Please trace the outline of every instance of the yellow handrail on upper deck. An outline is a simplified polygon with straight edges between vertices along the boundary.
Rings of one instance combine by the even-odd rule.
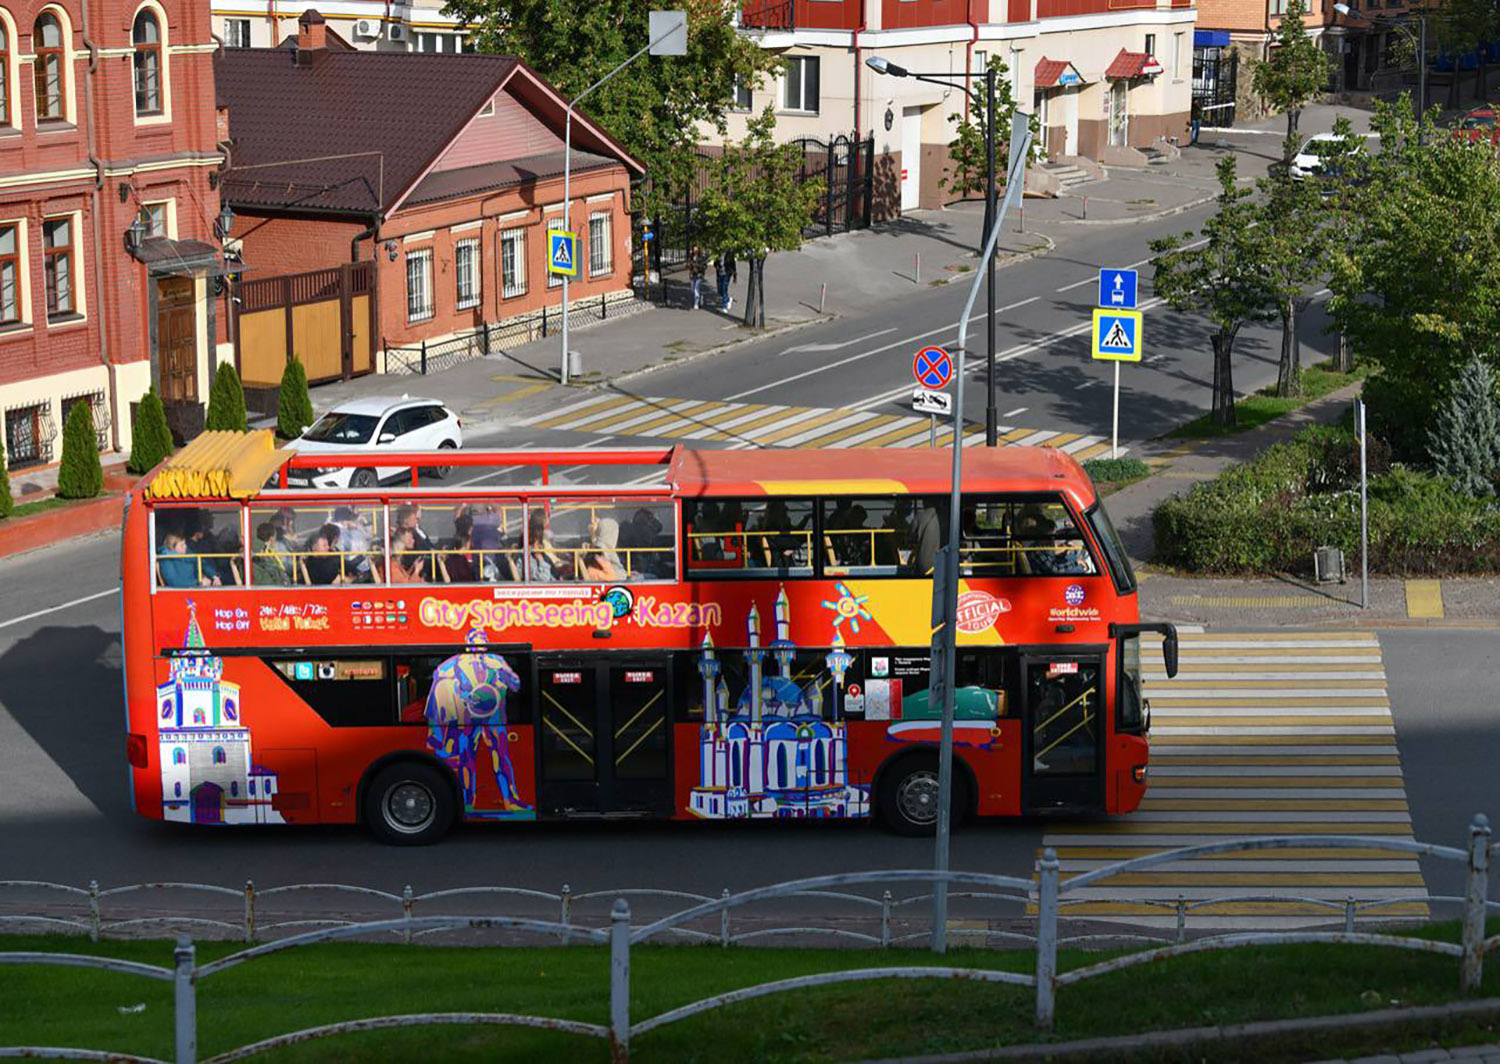
[[[169,459],[146,487],[146,495],[152,499],[245,498],[262,489],[272,473],[291,457],[291,452],[275,448],[272,430],[262,429],[243,433],[232,431],[212,431],[202,433]]]

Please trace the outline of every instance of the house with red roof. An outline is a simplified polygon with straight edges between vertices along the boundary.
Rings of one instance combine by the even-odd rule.
[[[220,186],[223,202],[233,209],[232,245],[243,263],[229,328],[246,387],[275,385],[290,354],[300,358],[313,382],[386,369],[387,353],[474,335],[475,330],[560,306],[561,285],[546,273],[546,231],[561,228],[577,233],[579,254],[570,296],[579,301],[630,297],[629,184],[643,166],[584,113],[575,111],[572,126],[572,203],[563,204],[565,98],[522,61],[505,55],[354,51],[335,45],[317,11],[303,13],[294,47],[224,49],[216,58],[218,104],[227,121],[229,163]]]

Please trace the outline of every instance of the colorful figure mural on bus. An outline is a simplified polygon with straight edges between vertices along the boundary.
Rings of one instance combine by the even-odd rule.
[[[507,693],[518,691],[522,681],[503,656],[489,652],[484,631],[474,628],[467,633],[465,650],[445,660],[435,669],[425,705],[425,715],[429,725],[428,747],[460,777],[466,813],[475,816],[523,816],[533,814],[519,793],[510,754],[505,710]],[[481,746],[487,746],[493,781],[499,789],[500,810],[476,810]]]
[[[250,730],[243,724],[240,685],[223,679],[223,659],[208,653],[193,601],[188,601],[189,620],[183,643],[186,653],[172,658],[168,682],[157,686],[156,701],[164,820],[216,824],[280,824],[286,821],[272,805],[278,788],[278,775],[253,762]]]
[[[790,637],[789,603],[783,587],[774,602],[776,636],[769,648],[773,672],[766,674],[756,606],[749,609],[746,659],[750,675],[745,689],[733,703],[711,640],[706,634],[698,667],[704,686],[705,720],[700,729],[700,782],[691,793],[690,812],[707,819],[790,817],[853,817],[869,815],[869,787],[848,782],[847,734],[837,703],[852,656],[845,652],[839,635],[824,660],[828,672],[818,670],[801,685],[793,667],[797,647]],[[824,719],[824,698],[833,699],[831,719]]]

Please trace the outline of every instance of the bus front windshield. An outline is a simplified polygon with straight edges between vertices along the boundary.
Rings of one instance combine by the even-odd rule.
[[[1135,591],[1137,580],[1122,542],[1101,500],[1087,511],[1085,516],[1105,554],[1113,580],[1118,591],[1123,594]]]

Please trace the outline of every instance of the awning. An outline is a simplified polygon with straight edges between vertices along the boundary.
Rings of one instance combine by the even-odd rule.
[[[206,242],[193,240],[176,240],[163,237],[148,237],[130,251],[133,258],[147,266],[152,274],[168,276],[216,276],[231,272],[226,265],[218,248]]]
[[[1122,49],[1106,70],[1105,77],[1112,80],[1128,80],[1159,75],[1164,71],[1160,64],[1151,54],[1144,52],[1132,52]]]
[[[1044,56],[1037,62],[1034,74],[1034,87],[1039,89],[1082,84],[1084,79],[1074,65],[1069,60],[1053,60]]]
[[[1230,33],[1226,30],[1213,30],[1197,29],[1194,33],[1194,48],[1217,47],[1221,48],[1230,46]]]

